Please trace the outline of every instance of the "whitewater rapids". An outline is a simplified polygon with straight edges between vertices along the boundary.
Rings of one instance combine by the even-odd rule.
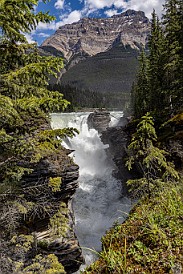
[[[79,181],[79,187],[76,192],[73,199],[73,206],[75,218],[75,232],[82,248],[86,264],[82,266],[80,270],[83,270],[87,265],[92,263],[96,258],[96,253],[89,250],[92,249],[98,252],[101,250],[101,244],[100,239],[111,226],[117,221],[122,223],[127,216],[131,208],[131,201],[126,197],[122,197],[122,187],[121,182],[112,176],[113,164],[111,160],[107,157],[105,149],[109,146],[103,144],[97,131],[93,129],[88,130],[87,121],[88,113],[69,113],[51,114],[52,128],[57,129],[55,128],[73,127],[78,129],[80,133],[75,137],[64,142],[63,145],[67,148],[74,150],[72,157],[74,158],[75,163],[79,165],[80,174]],[[111,127],[115,124],[122,115],[122,112],[111,112]]]

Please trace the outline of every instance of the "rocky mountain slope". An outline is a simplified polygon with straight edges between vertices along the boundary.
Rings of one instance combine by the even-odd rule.
[[[111,18],[100,19],[92,18],[84,18],[77,22],[72,24],[68,24],[60,27],[55,33],[55,34],[45,40],[41,46],[44,49],[50,51],[55,49],[63,54],[64,58],[68,61],[75,55],[79,53],[81,54],[92,56],[98,54],[96,53],[104,52],[108,50],[120,41],[125,45],[130,45],[133,49],[138,49],[146,45],[147,39],[149,32],[150,24],[148,19],[142,11],[129,10],[121,14],[112,16]]]
[[[120,107],[124,108],[125,104],[129,101],[130,92],[132,84],[135,78],[136,71],[138,66],[138,55],[141,48],[146,48],[148,35],[150,30],[150,23],[144,12],[140,11],[129,10],[118,15],[115,15],[110,18],[101,19],[91,18],[84,18],[75,23],[60,27],[52,36],[45,40],[41,46],[41,50],[45,52],[49,52],[57,56],[63,56],[65,60],[65,67],[61,73],[58,82],[64,95],[75,107],[84,97],[88,98],[88,102],[84,102],[86,107],[91,107],[92,100],[92,106],[98,106],[98,101],[102,102],[99,107]],[[75,99],[73,99],[73,95],[68,97],[68,91],[64,92],[67,85],[76,88],[80,91],[82,90],[82,94],[78,92],[73,91]],[[98,94],[95,99],[93,93]],[[83,90],[87,95],[83,94]]]

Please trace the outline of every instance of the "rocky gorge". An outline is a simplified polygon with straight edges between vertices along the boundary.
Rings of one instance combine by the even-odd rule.
[[[24,268],[29,267],[32,261],[32,257],[39,255],[45,257],[51,254],[56,255],[58,262],[64,266],[66,273],[70,274],[76,272],[84,261],[81,248],[75,233],[75,218],[73,210],[72,199],[78,187],[79,170],[79,166],[73,162],[73,158],[68,156],[74,151],[61,146],[58,150],[44,157],[37,164],[26,161],[19,163],[22,167],[32,170],[22,177],[18,203],[11,209],[9,206],[10,201],[6,201],[6,196],[2,197],[0,206],[1,210],[1,227],[10,229],[11,225],[15,229],[17,236],[11,236],[11,241],[6,243],[6,231],[1,230],[1,237],[2,241],[0,247],[1,255],[1,272],[9,274],[11,271],[15,271],[14,264],[21,263]],[[103,110],[97,110],[88,116],[87,122],[88,128],[97,130],[101,136],[109,131],[110,116],[110,112]],[[111,158],[111,152],[115,148],[111,145],[111,141],[108,158]],[[119,147],[121,143],[116,144],[116,151],[120,152]],[[7,220],[7,206],[9,209],[8,214],[10,214]],[[18,273],[24,270],[17,268]],[[49,128],[48,123],[43,129]],[[114,158],[121,156],[117,153]],[[105,139],[107,145],[109,140]],[[112,131],[114,134],[116,127]]]
[[[125,162],[128,156],[127,147],[130,141],[131,132],[129,128],[127,130],[126,125],[129,123],[130,119],[129,117],[121,117],[117,118],[117,121],[114,126],[109,126],[111,118],[109,112],[105,110],[97,110],[88,116],[88,124],[89,128],[94,128],[99,132],[102,143],[109,146],[106,150],[108,156],[114,163],[113,176],[120,180],[123,187],[123,195],[128,195],[128,189],[126,183],[128,179],[136,178],[138,172],[137,170],[129,172],[125,164]]]
[[[141,273],[145,270],[148,273],[169,273],[178,274],[182,273],[182,245],[180,240],[182,233],[182,187],[181,182],[171,183],[163,186],[158,193],[152,192],[150,198],[145,197],[137,201],[137,196],[132,196],[136,201],[126,220],[121,224],[118,223],[109,229],[101,239],[102,245],[102,250],[97,260],[83,272],[92,274],[105,273],[123,273],[127,268],[130,273]],[[123,186],[122,191],[122,195],[130,195],[128,180],[135,181],[142,177],[142,172],[139,167],[137,162],[132,171],[128,170],[125,163],[129,155],[128,146],[137,126],[137,121],[122,117],[119,122],[115,127],[107,127],[102,133],[100,127],[100,117],[97,124],[97,118],[99,114],[93,113],[89,119],[94,121],[94,127],[101,132],[101,138],[104,144],[109,144],[107,151],[109,157],[112,157],[116,167],[113,175],[120,179]],[[182,177],[183,160],[182,153],[183,148],[182,135],[182,114],[178,114],[161,128],[161,142],[164,148],[168,151],[167,156],[174,162],[176,169]],[[169,257],[170,251],[174,258],[174,264],[170,265]],[[108,115],[103,112],[104,124],[108,119]],[[167,252],[167,247],[163,239],[166,239],[170,249]],[[156,231],[158,234],[159,243],[157,240]],[[176,248],[173,247],[176,239]],[[165,222],[167,219],[172,221]]]
[[[84,18],[75,23],[63,26],[39,48],[36,44],[28,44],[26,35],[32,30],[38,30],[41,23],[50,23],[54,18],[47,13],[35,9],[35,5],[43,4],[48,1],[27,1],[3,0],[0,4],[0,29],[1,33],[0,60],[0,189],[0,274],[50,274],[54,273],[65,274],[79,273],[81,269],[87,274],[129,273],[182,274],[183,188],[183,143],[182,50],[182,0],[166,0],[162,19],[153,11],[151,25],[143,12],[131,10],[115,15],[110,18]],[[87,108],[98,108],[92,113]],[[120,117],[130,112],[131,117]],[[138,58],[142,48],[142,52],[139,64]],[[79,1],[82,6],[87,1]],[[115,111],[108,111],[111,107]]]

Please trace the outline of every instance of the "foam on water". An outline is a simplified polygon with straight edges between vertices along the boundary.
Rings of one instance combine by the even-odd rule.
[[[52,114],[52,128],[76,127],[81,133],[64,144],[74,151],[72,156],[74,160],[80,167],[79,187],[76,192],[73,199],[73,204],[75,219],[75,231],[80,244],[83,249],[83,254],[87,265],[94,261],[96,257],[95,253],[88,250],[87,248],[96,250],[97,252],[101,250],[101,244],[100,239],[113,224],[116,221],[122,222],[126,218],[126,214],[124,212],[128,213],[131,207],[131,201],[127,198],[122,196],[122,187],[120,182],[112,176],[112,172],[113,168],[111,160],[107,158],[105,150],[108,146],[103,144],[101,141],[97,131],[93,129],[88,130],[87,121],[88,113],[67,113],[63,114]],[[111,125],[114,125],[122,115],[122,112],[112,112],[112,118]],[[83,269],[85,265],[80,268]]]

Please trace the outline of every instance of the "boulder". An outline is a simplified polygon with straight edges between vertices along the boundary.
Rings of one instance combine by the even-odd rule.
[[[96,130],[100,133],[106,130],[109,126],[109,124],[111,120],[110,116],[110,112],[109,112],[105,110],[96,110],[88,116],[88,121],[87,119],[88,127],[89,129],[93,129],[92,128]]]

